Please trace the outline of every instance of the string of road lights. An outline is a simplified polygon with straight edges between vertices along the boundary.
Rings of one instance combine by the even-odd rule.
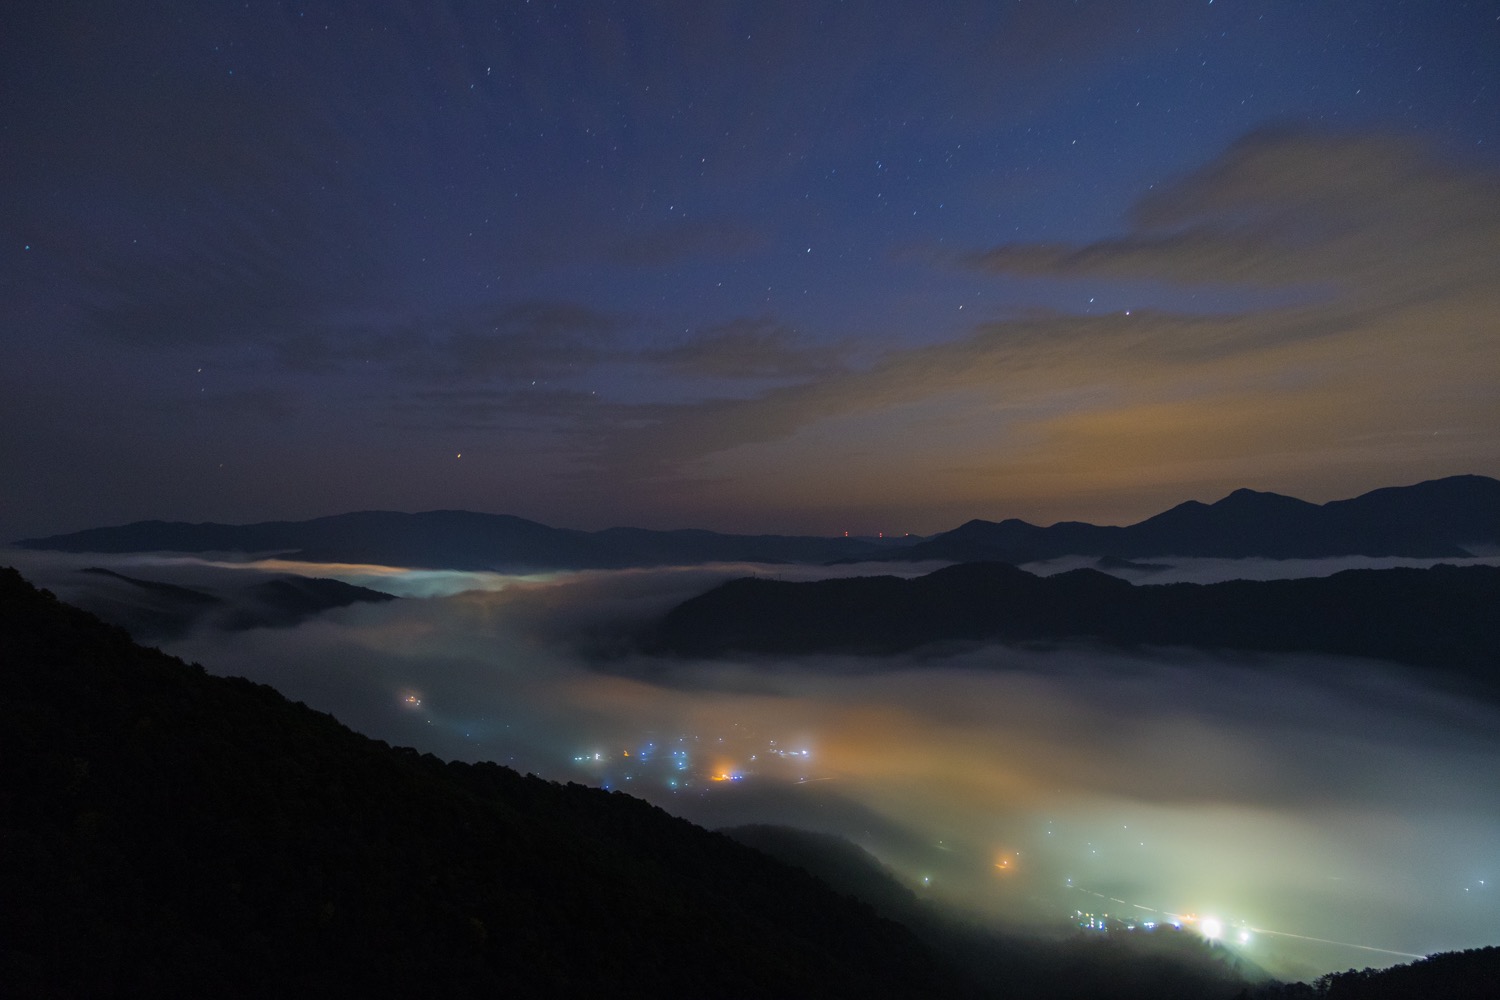
[[[1187,925],[1192,927],[1207,940],[1217,942],[1224,940],[1225,928],[1222,920],[1216,917],[1170,911],[1151,907],[1110,896],[1076,885],[1069,878],[1065,884],[1066,888],[1130,908],[1164,917],[1176,927]],[[1254,926],[1242,922],[1236,926],[1237,943],[1248,946],[1254,935],[1267,935],[1412,959],[1423,959],[1424,955],[1367,945],[1333,940]]]

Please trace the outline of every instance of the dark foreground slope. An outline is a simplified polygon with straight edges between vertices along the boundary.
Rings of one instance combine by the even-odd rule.
[[[1321,977],[1313,984],[1300,983],[1267,986],[1249,994],[1257,1000],[1493,1000],[1500,995],[1500,947],[1488,947],[1458,952],[1438,953],[1417,961],[1384,969],[1350,970]]]
[[[28,586],[13,570],[0,570],[0,673],[4,682],[4,725],[0,727],[0,990],[14,996],[177,995],[217,996],[616,995],[651,993],[680,996],[943,995],[950,989],[909,933],[799,872],[626,796],[526,777],[499,766],[448,763],[369,740],[262,685],[205,675],[202,669],[132,643],[125,633]]]
[[[654,637],[657,650],[692,656],[713,656],[735,651],[772,654],[837,653],[891,653],[942,642],[1092,640],[1115,644],[1354,655],[1458,672],[1494,690],[1500,680],[1500,568],[1484,566],[1345,571],[1325,578],[1137,586],[1097,571],[1083,569],[1044,578],[998,562],[952,566],[916,579],[877,577],[799,583],[750,578],[731,581],[670,611]]]

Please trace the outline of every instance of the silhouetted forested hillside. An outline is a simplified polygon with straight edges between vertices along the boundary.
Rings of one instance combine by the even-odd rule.
[[[1500,946],[1456,952],[1439,953],[1417,961],[1384,969],[1350,970],[1321,977],[1312,984],[1301,983],[1267,986],[1252,994],[1258,1000],[1492,1000],[1500,996]]]
[[[5,719],[0,740],[0,989],[9,996],[602,996],[653,992],[668,996],[945,995],[948,983],[908,932],[791,868],[627,796],[524,777],[497,765],[448,763],[367,739],[262,685],[214,676],[131,642],[125,633],[28,586],[12,569],[0,571],[0,621]]]
[[[652,648],[688,656],[714,656],[736,651],[772,654],[840,653],[883,654],[940,642],[1094,640],[1113,644],[1354,655],[1434,668],[1460,675],[1494,693],[1500,684],[1500,568],[1481,566],[1346,571],[1322,578],[1201,584],[1135,585],[1087,568],[1043,578],[1000,562],[952,566],[916,579],[881,577],[794,582],[747,578],[731,581],[673,608],[659,625]]]

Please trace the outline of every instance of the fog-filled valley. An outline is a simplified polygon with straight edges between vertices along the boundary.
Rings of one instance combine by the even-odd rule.
[[[0,680],[0,993],[7,996],[898,997],[1153,1000],[1492,1000],[1500,995],[1500,200],[1500,7],[1494,2],[898,2],[104,3],[19,0],[0,35]]]
[[[845,837],[869,851],[921,897],[1027,932],[1148,934],[1179,925],[1285,980],[1493,943],[1500,872],[1500,706],[1452,693],[1395,664],[1329,656],[1106,648],[1072,642],[924,649],[893,656],[723,657],[712,661],[642,654],[631,640],[672,607],[732,577],[818,578],[890,573],[892,568],[741,565],[520,575],[266,561],[241,563],[187,557],[70,555],[13,551],[4,559],[67,601],[123,608],[121,579],[80,570],[104,566],[128,578],[225,591],[274,574],[333,579],[403,598],[335,607],[294,623],[227,629],[212,621],[148,640],[215,673],[260,680],[370,736],[454,760],[491,760],[546,778],[622,790],[710,828],[772,822]],[[1396,560],[1240,562],[1165,559],[1116,571],[1138,583],[1326,573]],[[931,565],[902,564],[899,575],[917,576]],[[1072,568],[1063,561],[1028,568],[1043,572]]]

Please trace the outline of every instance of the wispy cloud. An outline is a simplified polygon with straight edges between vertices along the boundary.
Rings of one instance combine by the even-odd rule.
[[[879,473],[850,450],[842,421],[861,420],[865,439],[901,441],[881,458],[921,472],[927,485],[966,503],[994,494],[999,480],[1021,511],[1043,499],[1058,505],[1094,490],[1129,492],[1154,483],[1150,504],[1172,492],[1269,482],[1323,496],[1338,476],[1403,463],[1415,477],[1461,464],[1487,468],[1496,458],[1486,432],[1500,417],[1500,403],[1486,387],[1500,348],[1487,331],[1500,299],[1500,264],[1489,249],[1500,244],[1500,183],[1491,173],[1445,164],[1413,143],[1382,137],[1266,132],[1246,137],[1209,165],[1141,199],[1132,231],[1117,239],[1073,247],[1015,245],[973,254],[968,264],[997,272],[1079,278],[1305,287],[1304,301],[1227,314],[1121,310],[1109,315],[1039,315],[982,324],[956,340],[890,352],[865,368],[832,372],[745,398],[640,406],[606,435],[599,461],[620,477],[725,476],[739,488],[789,464],[821,461],[859,482]]]
[[[1469,291],[1496,278],[1494,255],[1484,250],[1500,241],[1500,180],[1486,172],[1465,170],[1439,161],[1420,142],[1382,135],[1330,135],[1300,130],[1270,130],[1247,135],[1207,166],[1152,191],[1133,207],[1130,230],[1120,237],[1078,245],[1008,244],[968,255],[970,266],[1000,273],[1276,286],[1329,284],[1342,293],[1398,304],[1420,294]]]

